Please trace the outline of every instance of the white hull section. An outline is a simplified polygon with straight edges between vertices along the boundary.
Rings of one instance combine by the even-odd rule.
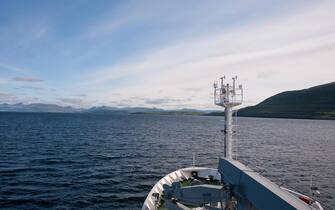
[[[156,209],[155,204],[155,198],[151,195],[154,193],[158,193],[161,195],[163,191],[163,185],[166,184],[171,185],[173,182],[178,181],[185,180],[183,179],[188,179],[192,176],[191,172],[196,171],[200,177],[205,177],[212,176],[217,180],[221,180],[221,176],[217,169],[208,168],[202,167],[187,167],[189,168],[185,168],[177,170],[167,175],[157,182],[149,193],[142,207],[142,210],[154,210]]]
[[[142,210],[156,210],[156,200],[154,196],[153,197],[153,193],[157,193],[161,196],[163,191],[163,186],[164,184],[171,185],[173,182],[180,181],[191,178],[192,176],[192,172],[196,171],[197,172],[199,177],[207,177],[211,176],[216,180],[221,180],[221,176],[217,169],[201,167],[187,167],[189,168],[185,168],[177,170],[167,175],[161,179],[157,182],[149,193],[142,207]],[[301,200],[301,196],[305,198],[310,199],[309,197],[300,193],[291,190],[286,188],[277,186],[279,188],[290,195],[295,197]],[[312,202],[312,203],[308,205],[310,207],[307,209],[316,210],[323,210],[323,209],[319,202],[315,201]]]

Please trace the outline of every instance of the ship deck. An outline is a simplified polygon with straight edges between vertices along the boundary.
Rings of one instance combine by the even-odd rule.
[[[221,181],[221,175],[217,169],[208,168],[200,167],[190,167],[177,170],[167,175],[157,182],[148,195],[143,205],[142,210],[167,210],[172,208],[168,208],[169,204],[171,207],[171,203],[170,199],[167,203],[164,199],[164,186],[171,186],[175,183],[179,183],[182,188],[190,188],[197,185],[198,186],[202,185],[208,187],[219,188],[223,187],[223,183]],[[285,198],[289,203],[294,203],[294,205],[298,205],[302,208],[297,209],[312,210],[324,210],[321,206],[317,201],[313,201],[313,203],[307,204],[300,200],[299,200],[301,196],[308,197],[304,195],[288,189],[280,187],[248,168],[244,170],[244,171],[250,174],[251,172],[252,176],[257,178],[257,182],[264,183],[268,187],[270,186],[274,193],[279,193],[280,196]],[[206,209],[206,207],[201,207],[188,203],[176,202],[172,201],[177,207],[172,209]],[[213,209],[222,209],[222,205],[223,206],[227,205],[223,202],[218,202]],[[252,207],[245,209],[250,209],[254,210],[259,208]],[[194,173],[196,173],[196,178],[194,177]]]

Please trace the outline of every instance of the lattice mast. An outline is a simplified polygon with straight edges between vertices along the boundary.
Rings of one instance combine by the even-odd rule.
[[[224,137],[224,157],[232,159],[233,157],[233,124],[232,126],[233,121],[232,117],[233,113],[233,107],[237,106],[242,104],[243,98],[243,92],[242,85],[237,86],[236,82],[238,81],[236,76],[232,78],[233,85],[231,85],[225,81],[225,76],[220,78],[220,84],[216,81],[214,81],[214,102],[216,105],[224,107],[225,116]]]

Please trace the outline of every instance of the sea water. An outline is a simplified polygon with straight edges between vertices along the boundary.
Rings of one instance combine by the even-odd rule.
[[[191,166],[194,152],[196,156],[197,166],[217,167],[218,159],[223,153],[223,136],[222,131],[224,122],[222,117],[153,115],[139,114],[120,115],[28,113],[0,113],[0,208],[9,209],[76,209],[80,208],[95,209],[139,209],[153,185],[165,175],[179,168]],[[278,184],[309,195],[311,176],[321,192],[319,200],[328,209],[335,209],[335,121],[315,120],[246,118],[237,118],[237,139],[234,143],[235,158]]]

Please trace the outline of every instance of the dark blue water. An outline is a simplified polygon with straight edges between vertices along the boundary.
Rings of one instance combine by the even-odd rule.
[[[0,208],[15,209],[76,209],[80,208],[97,209],[139,209],[147,194],[156,181],[169,172],[192,164],[192,152],[197,154],[197,165],[215,167],[222,150],[222,136],[220,132],[223,122],[221,117],[182,116],[125,115],[54,114],[14,113],[0,113]],[[335,121],[300,120],[245,118],[238,118],[239,127],[237,144],[238,159],[257,170],[262,170],[262,174],[275,182],[305,193],[309,193],[310,176],[313,175],[322,193],[320,199],[328,209],[333,209],[335,205]]]

